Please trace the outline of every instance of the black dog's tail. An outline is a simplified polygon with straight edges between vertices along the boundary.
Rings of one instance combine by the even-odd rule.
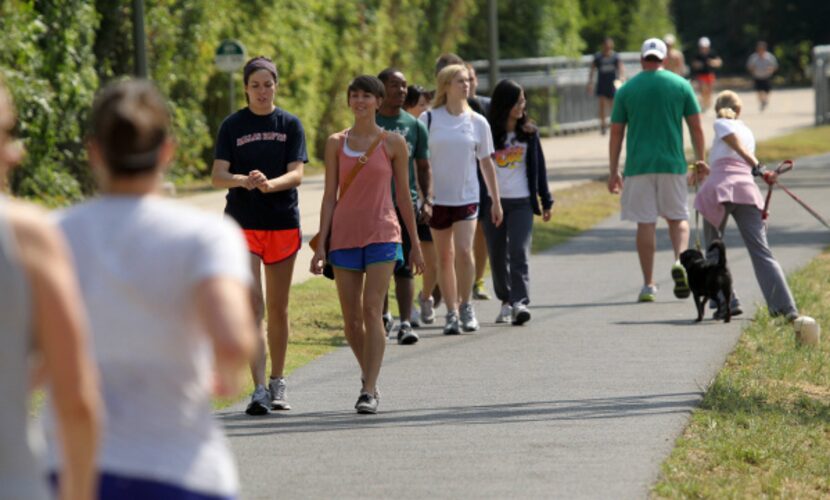
[[[716,266],[719,268],[726,268],[726,250],[723,241],[719,239],[716,239],[712,241],[707,250],[707,258],[713,260],[716,254],[717,256]]]

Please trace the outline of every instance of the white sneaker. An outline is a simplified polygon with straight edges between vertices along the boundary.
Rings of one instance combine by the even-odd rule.
[[[472,304],[468,302],[460,304],[459,312],[462,331],[468,332],[477,331],[479,328],[479,324],[476,318]]]
[[[420,307],[420,319],[423,324],[432,324],[435,320],[434,300],[430,295],[426,300],[422,299],[422,294],[419,292],[418,299]]]
[[[291,407],[286,398],[287,386],[284,378],[282,377],[275,379],[270,379],[269,384],[269,391],[271,399],[270,406],[272,410],[290,410]]]
[[[409,320],[410,324],[413,328],[418,328],[422,325],[420,323],[421,316],[418,310],[417,305],[413,304]],[[403,321],[403,318],[400,319]]]
[[[504,303],[506,304],[502,304],[500,312],[496,318],[494,323],[507,323],[508,321],[512,321],[512,317],[513,309],[510,304]]]
[[[513,325],[519,326],[525,323],[531,319],[531,315],[526,305],[522,303],[518,303],[513,306],[512,317],[511,321]]]

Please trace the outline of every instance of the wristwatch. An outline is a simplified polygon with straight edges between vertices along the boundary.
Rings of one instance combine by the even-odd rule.
[[[767,171],[766,167],[763,163],[759,162],[754,166],[752,168],[752,175],[756,177],[760,177],[761,176]]]
[[[426,205],[433,206],[434,204],[434,198],[432,197],[425,197],[423,200],[423,204]]]

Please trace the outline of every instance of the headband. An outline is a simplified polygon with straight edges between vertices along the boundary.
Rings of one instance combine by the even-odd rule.
[[[263,57],[259,57],[254,59],[253,59],[246,64],[243,75],[246,83],[251,74],[259,70],[267,70],[272,74],[275,80],[278,80],[278,75],[276,67],[273,62]]]

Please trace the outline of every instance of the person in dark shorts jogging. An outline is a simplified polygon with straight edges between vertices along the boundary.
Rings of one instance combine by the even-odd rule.
[[[296,256],[301,246],[300,220],[297,188],[302,181],[304,163],[308,162],[304,130],[298,118],[273,104],[278,82],[277,68],[270,59],[260,56],[250,60],[244,67],[243,78],[248,105],[225,119],[218,132],[212,178],[214,187],[228,189],[225,213],[235,219],[244,230],[250,253],[251,268],[255,281],[256,308],[258,324],[262,322],[267,307],[267,341],[271,364],[269,382],[265,381],[266,343],[264,336],[259,340],[258,353],[251,366],[255,388],[246,411],[249,415],[265,415],[271,410],[289,410],[284,371],[289,332],[288,313],[289,293]],[[265,298],[262,292],[262,266],[265,274]]]
[[[407,81],[402,72],[394,68],[387,68],[378,75],[378,79],[384,84],[386,96],[376,116],[376,123],[386,131],[397,133],[405,139],[409,153],[408,172],[409,194],[416,214],[421,206],[420,218],[428,221],[432,209],[431,174],[428,156],[428,133],[425,125],[407,112],[402,110],[407,94]],[[393,271],[400,316],[400,324],[397,335],[398,344],[415,344],[419,338],[412,328],[412,319],[421,319],[413,316],[414,278],[412,271],[407,264],[412,244],[407,232],[403,230],[402,237],[404,264]],[[396,207],[399,224],[404,224],[400,210]],[[383,308],[388,309],[388,297]],[[422,196],[419,198],[419,186]]]
[[[607,36],[603,42],[602,50],[595,54],[589,73],[587,88],[589,94],[593,89],[599,101],[599,117],[601,134],[605,135],[607,128],[606,118],[613,106],[613,100],[619,83],[624,77],[624,69],[620,57],[614,50],[614,40]],[[593,83],[595,72],[597,76],[596,88]]]
[[[746,66],[754,81],[754,88],[757,92],[760,107],[760,111],[764,111],[769,103],[769,95],[772,89],[771,82],[772,76],[778,68],[778,62],[775,56],[767,50],[767,44],[763,40],[756,43],[756,50],[748,59]]]

